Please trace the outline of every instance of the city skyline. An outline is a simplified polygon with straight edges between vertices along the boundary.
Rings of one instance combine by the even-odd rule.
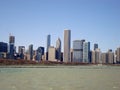
[[[52,1],[46,0],[33,0],[27,0],[23,1],[23,0],[19,1],[13,0],[5,0],[0,2],[0,38],[1,36],[0,41],[6,42],[8,43],[9,42],[8,38],[10,33],[17,38],[15,44],[17,47],[22,45],[26,47],[27,47],[31,44],[35,45],[34,46],[34,49],[36,49],[40,46],[42,46],[46,47],[46,37],[49,33],[51,36],[51,46],[55,46],[57,38],[60,37],[62,43],[63,41],[63,30],[66,28],[70,29],[72,34],[71,35],[71,45],[74,39],[75,40],[80,40],[84,39],[91,42],[91,49],[93,49],[93,47],[94,43],[98,43],[99,47],[102,51],[108,51],[108,49],[112,49],[114,50],[118,47],[120,46],[119,33],[120,35],[120,1],[118,0],[50,0]],[[62,46],[62,50],[63,52],[63,48]],[[63,47],[63,42],[62,45]]]
[[[15,41],[15,36],[9,36],[9,44],[4,42],[0,42],[0,58],[5,59],[10,59],[14,60],[18,59],[36,61],[34,62],[49,61],[59,62],[70,63],[76,63],[97,64],[119,64],[120,62],[120,58],[119,60],[120,54],[120,47],[118,48],[116,48],[115,52],[111,49],[110,49],[105,53],[100,50],[100,48],[98,48],[98,44],[94,44],[94,50],[90,50],[90,42],[86,42],[86,40],[74,40],[73,43],[73,48],[71,48],[71,30],[64,30],[64,52],[61,52],[61,41],[59,37],[57,41],[56,42],[56,47],[52,46],[51,47],[49,42],[51,42],[50,37],[50,35],[47,36],[47,47],[48,49],[45,53],[44,50],[45,48],[40,46],[37,50],[34,50],[33,48],[33,44],[30,44],[28,49],[25,51],[25,47],[23,46],[19,46],[18,49],[18,53],[16,50],[16,46],[14,45]]]

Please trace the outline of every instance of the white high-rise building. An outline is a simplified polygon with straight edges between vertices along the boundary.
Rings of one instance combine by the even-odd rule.
[[[56,58],[56,48],[55,48],[52,46],[50,46],[48,50],[48,61],[57,61]]]
[[[70,58],[70,54],[71,40],[71,30],[64,30],[64,51],[63,62],[71,62]]]

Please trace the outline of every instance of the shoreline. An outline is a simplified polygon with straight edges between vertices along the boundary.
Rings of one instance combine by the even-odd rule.
[[[99,64],[85,63],[77,63],[69,62],[67,63],[63,62],[59,62],[45,61],[37,62],[33,61],[21,60],[14,60],[4,59],[0,59],[0,68],[51,68],[49,67],[54,68],[61,67],[59,68],[64,67],[74,67],[79,66],[77,67],[82,66],[92,66],[90,67],[94,66],[99,67],[110,66],[114,66],[112,67],[116,66],[120,66],[120,64],[101,64],[97,63]]]
[[[111,67],[119,67],[120,65],[0,65],[0,68],[70,68],[83,67],[89,67],[90,68],[94,67],[98,68]]]

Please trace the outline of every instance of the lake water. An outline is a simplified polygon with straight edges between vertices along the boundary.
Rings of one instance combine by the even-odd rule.
[[[116,66],[43,66],[39,68],[0,68],[0,90],[120,90],[120,67]]]

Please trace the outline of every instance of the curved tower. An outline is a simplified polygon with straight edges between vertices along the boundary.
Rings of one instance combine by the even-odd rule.
[[[61,61],[61,41],[59,37],[58,40],[56,42],[56,58]]]

